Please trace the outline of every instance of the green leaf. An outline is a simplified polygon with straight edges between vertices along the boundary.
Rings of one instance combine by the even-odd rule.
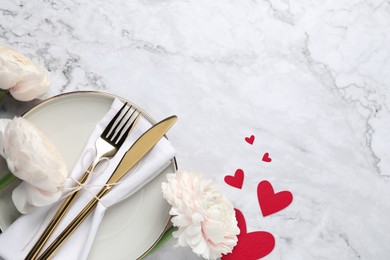
[[[6,90],[0,89],[0,103],[1,105],[2,101],[7,94],[8,92],[8,90]]]
[[[0,191],[4,188],[8,186],[10,184],[15,180],[18,179],[10,172],[8,172],[5,176],[0,179]]]

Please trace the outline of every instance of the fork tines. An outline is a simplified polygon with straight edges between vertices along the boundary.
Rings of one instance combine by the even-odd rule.
[[[130,121],[138,110],[133,109],[132,114],[128,115],[132,108],[132,104],[130,107],[127,107],[127,101],[117,113],[107,126],[102,135],[102,136],[107,142],[115,144],[117,146],[121,146],[125,140],[129,132],[133,129],[141,114],[139,111],[137,116],[134,120]]]

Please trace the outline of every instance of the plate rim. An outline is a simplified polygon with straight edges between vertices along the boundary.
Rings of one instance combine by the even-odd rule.
[[[67,96],[78,95],[86,95],[90,94],[100,96],[105,96],[113,99],[117,98],[123,102],[127,102],[136,106],[151,123],[153,124],[157,123],[155,119],[141,107],[135,103],[127,99],[117,95],[111,93],[100,91],[84,90],[79,91],[75,91],[60,93],[40,101],[22,113],[20,117],[24,117],[28,115],[38,108],[56,100]],[[169,217],[167,222],[163,230],[159,236],[156,240],[144,253],[140,255],[137,259],[141,259],[151,252],[156,245],[161,239],[165,233],[171,226],[171,217]],[[171,160],[175,173],[178,169],[178,165],[177,160],[175,155]],[[166,135],[164,136],[168,139]]]

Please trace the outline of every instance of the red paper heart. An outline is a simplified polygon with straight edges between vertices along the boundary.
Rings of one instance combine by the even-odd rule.
[[[270,162],[273,160],[269,157],[269,153],[268,152],[264,154],[262,160],[262,161],[266,162]]]
[[[227,184],[236,188],[241,189],[243,185],[244,175],[244,173],[242,169],[237,169],[234,175],[235,176],[227,175],[225,176],[224,180]]]
[[[221,260],[255,260],[263,257],[269,254],[273,249],[275,245],[275,240],[272,234],[264,231],[258,231],[247,233],[245,219],[242,213],[237,209],[235,209],[237,222],[240,229],[240,233],[238,236],[238,243],[233,249],[232,253],[222,256]]]
[[[255,137],[256,136],[252,135],[249,137],[245,137],[245,141],[250,144],[252,145],[254,143]]]
[[[292,193],[288,191],[283,191],[275,193],[271,184],[267,181],[263,181],[258,184],[257,192],[258,200],[260,207],[262,213],[264,217],[270,215],[279,211],[287,207],[292,202],[293,198]]]

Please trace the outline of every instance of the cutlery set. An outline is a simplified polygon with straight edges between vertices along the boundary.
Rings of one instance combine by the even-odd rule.
[[[145,132],[135,141],[122,158],[116,168],[103,187],[68,225],[60,234],[46,249],[41,255],[39,255],[47,241],[61,221],[79,194],[80,189],[78,189],[67,197],[65,199],[33,247],[25,258],[27,260],[42,260],[51,258],[66,240],[89,215],[96,207],[100,199],[104,197],[126,174],[131,169],[150,151],[172,126],[177,120],[177,116],[170,116],[151,127]],[[93,170],[98,164],[102,158],[113,158],[127,137],[132,132],[141,115],[135,108],[129,116],[132,106],[128,108],[126,102],[109,123],[95,143],[96,153],[94,160],[82,176],[80,177],[75,186],[77,188],[85,183]]]

